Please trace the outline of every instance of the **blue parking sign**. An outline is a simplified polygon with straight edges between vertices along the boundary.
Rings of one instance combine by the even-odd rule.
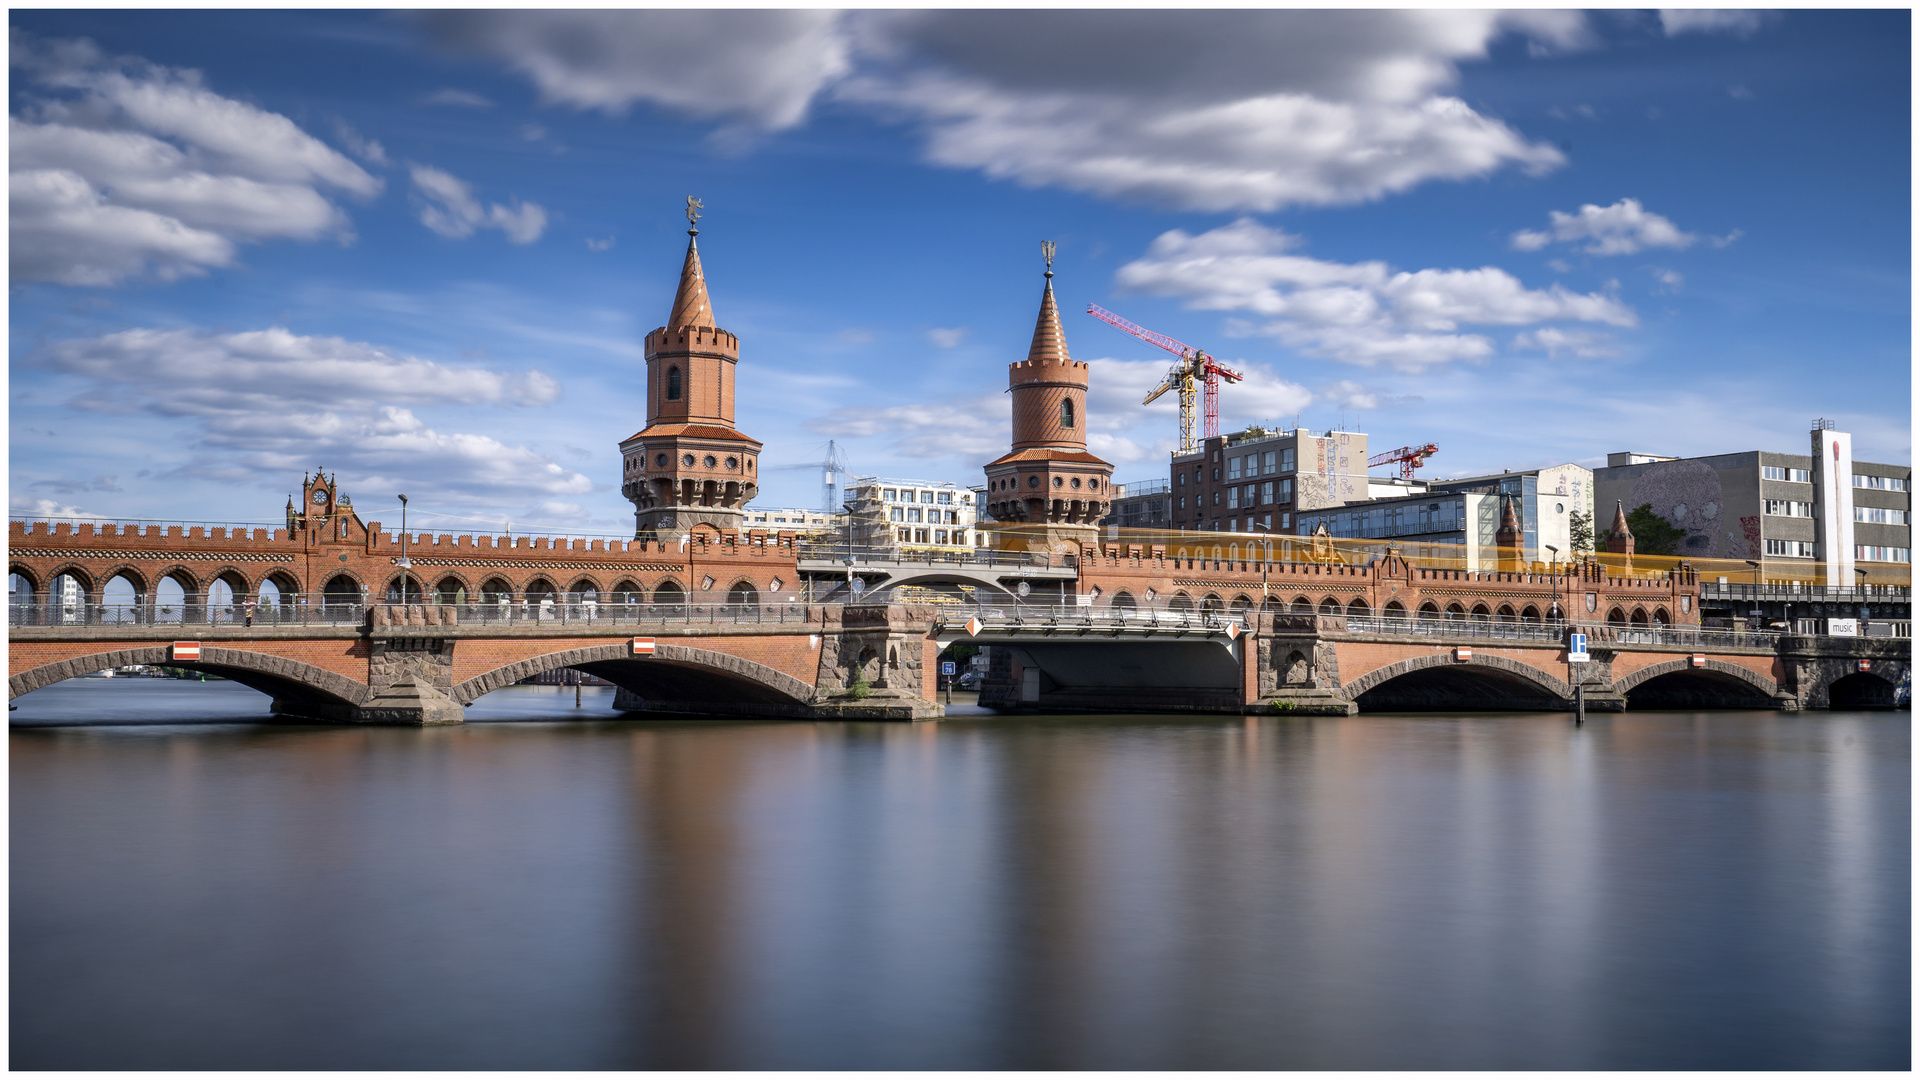
[[[940,665],[940,674],[945,675],[954,675],[957,670],[957,663],[952,661],[943,661]]]

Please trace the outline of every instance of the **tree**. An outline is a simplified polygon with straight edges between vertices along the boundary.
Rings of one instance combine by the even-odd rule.
[[[1671,524],[1653,511],[1651,503],[1644,503],[1628,512],[1627,521],[1635,539],[1635,554],[1670,556],[1678,554],[1678,547],[1687,535],[1685,530]]]
[[[1569,531],[1571,552],[1590,552],[1594,550],[1593,514],[1576,511],[1570,515]]]

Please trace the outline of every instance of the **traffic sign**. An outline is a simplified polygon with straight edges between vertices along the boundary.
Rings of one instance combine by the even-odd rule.
[[[200,657],[200,643],[196,641],[177,641],[172,643],[170,653],[170,659],[176,661],[198,661]]]
[[[948,676],[956,674],[957,670],[957,663],[953,661],[944,661],[940,663],[940,674]]]
[[[1590,658],[1587,649],[1588,636],[1586,634],[1574,633],[1569,636],[1567,662],[1588,662]]]
[[[652,656],[655,651],[655,641],[652,637],[643,638],[637,637],[630,640],[631,654],[637,656]]]

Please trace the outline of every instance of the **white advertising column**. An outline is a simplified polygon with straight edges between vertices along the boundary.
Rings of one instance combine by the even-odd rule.
[[[1817,539],[1827,586],[1850,587],[1854,585],[1855,558],[1851,439],[1849,434],[1833,430],[1823,421],[1817,421],[1811,434],[1813,465],[1812,474],[1817,512]]]

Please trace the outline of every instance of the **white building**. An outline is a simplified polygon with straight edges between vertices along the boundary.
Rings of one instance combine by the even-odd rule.
[[[845,512],[830,512],[814,509],[749,508],[746,512],[742,528],[747,529],[763,529],[769,532],[790,531],[798,533],[832,532],[840,527],[845,517]]]
[[[979,502],[973,489],[949,482],[858,476],[849,487],[847,502],[854,520],[854,529],[865,546],[970,550],[988,544],[985,535],[977,530]]]

